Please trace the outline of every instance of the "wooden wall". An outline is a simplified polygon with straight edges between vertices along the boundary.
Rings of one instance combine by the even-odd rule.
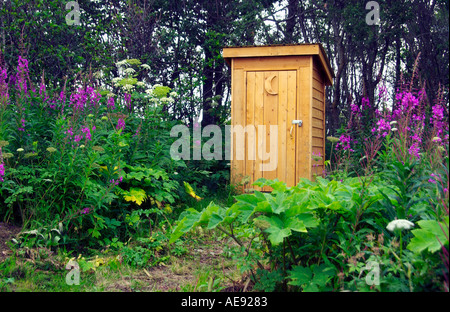
[[[312,76],[312,142],[312,152],[318,156],[319,152],[323,159],[319,161],[312,161],[312,165],[319,164],[319,166],[311,168],[312,172],[312,179],[315,173],[320,176],[321,176],[324,169],[325,149],[325,87],[323,74],[321,66],[317,59],[313,57]]]

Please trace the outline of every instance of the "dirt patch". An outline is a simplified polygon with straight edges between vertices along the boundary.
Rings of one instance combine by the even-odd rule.
[[[7,243],[8,242],[16,235],[21,231],[21,227],[11,225],[3,222],[0,222],[0,262],[1,262],[9,256],[10,256],[12,252],[10,248]]]

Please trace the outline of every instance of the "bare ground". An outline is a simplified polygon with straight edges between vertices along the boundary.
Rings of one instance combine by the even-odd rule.
[[[0,222],[0,262],[11,255],[12,253],[7,243],[16,235],[20,232],[21,228],[16,226],[12,225],[2,222]]]
[[[248,283],[249,280],[241,277],[234,263],[223,255],[225,245],[225,241],[205,241],[200,248],[198,244],[188,249],[188,253],[179,257],[174,257],[170,264],[156,266],[143,269],[129,270],[120,270],[118,276],[114,278],[105,273],[105,275],[97,274],[97,285],[104,291],[121,292],[138,291],[197,291],[196,287],[199,281],[199,274],[210,271],[212,276],[216,275],[214,272],[220,271],[225,278],[222,277],[221,281],[222,291],[234,292],[243,291],[249,291],[252,287]],[[8,242],[21,231],[21,228],[13,225],[1,222],[0,225],[0,262],[11,256],[13,252],[8,245]],[[33,253],[33,250],[27,250],[27,253]],[[27,258],[27,261],[33,262],[33,261]],[[53,274],[50,271],[46,273]],[[25,256],[32,259],[33,257]]]

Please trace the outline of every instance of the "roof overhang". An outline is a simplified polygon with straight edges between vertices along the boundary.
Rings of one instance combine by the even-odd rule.
[[[325,74],[326,82],[327,85],[332,85],[335,76],[325,52],[321,44],[306,44],[284,45],[249,46],[227,47],[223,47],[223,57],[230,66],[232,58],[259,57],[293,56],[315,56],[319,61]]]

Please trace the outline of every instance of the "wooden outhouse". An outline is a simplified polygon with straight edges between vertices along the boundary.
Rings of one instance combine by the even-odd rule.
[[[246,188],[258,189],[251,184],[259,178],[278,179],[290,186],[296,185],[300,178],[314,179],[315,174],[322,175],[324,168],[325,142],[325,87],[331,85],[334,74],[321,44],[288,45],[237,47],[228,47],[223,49],[223,56],[231,69],[231,182],[237,184],[246,181]]]

